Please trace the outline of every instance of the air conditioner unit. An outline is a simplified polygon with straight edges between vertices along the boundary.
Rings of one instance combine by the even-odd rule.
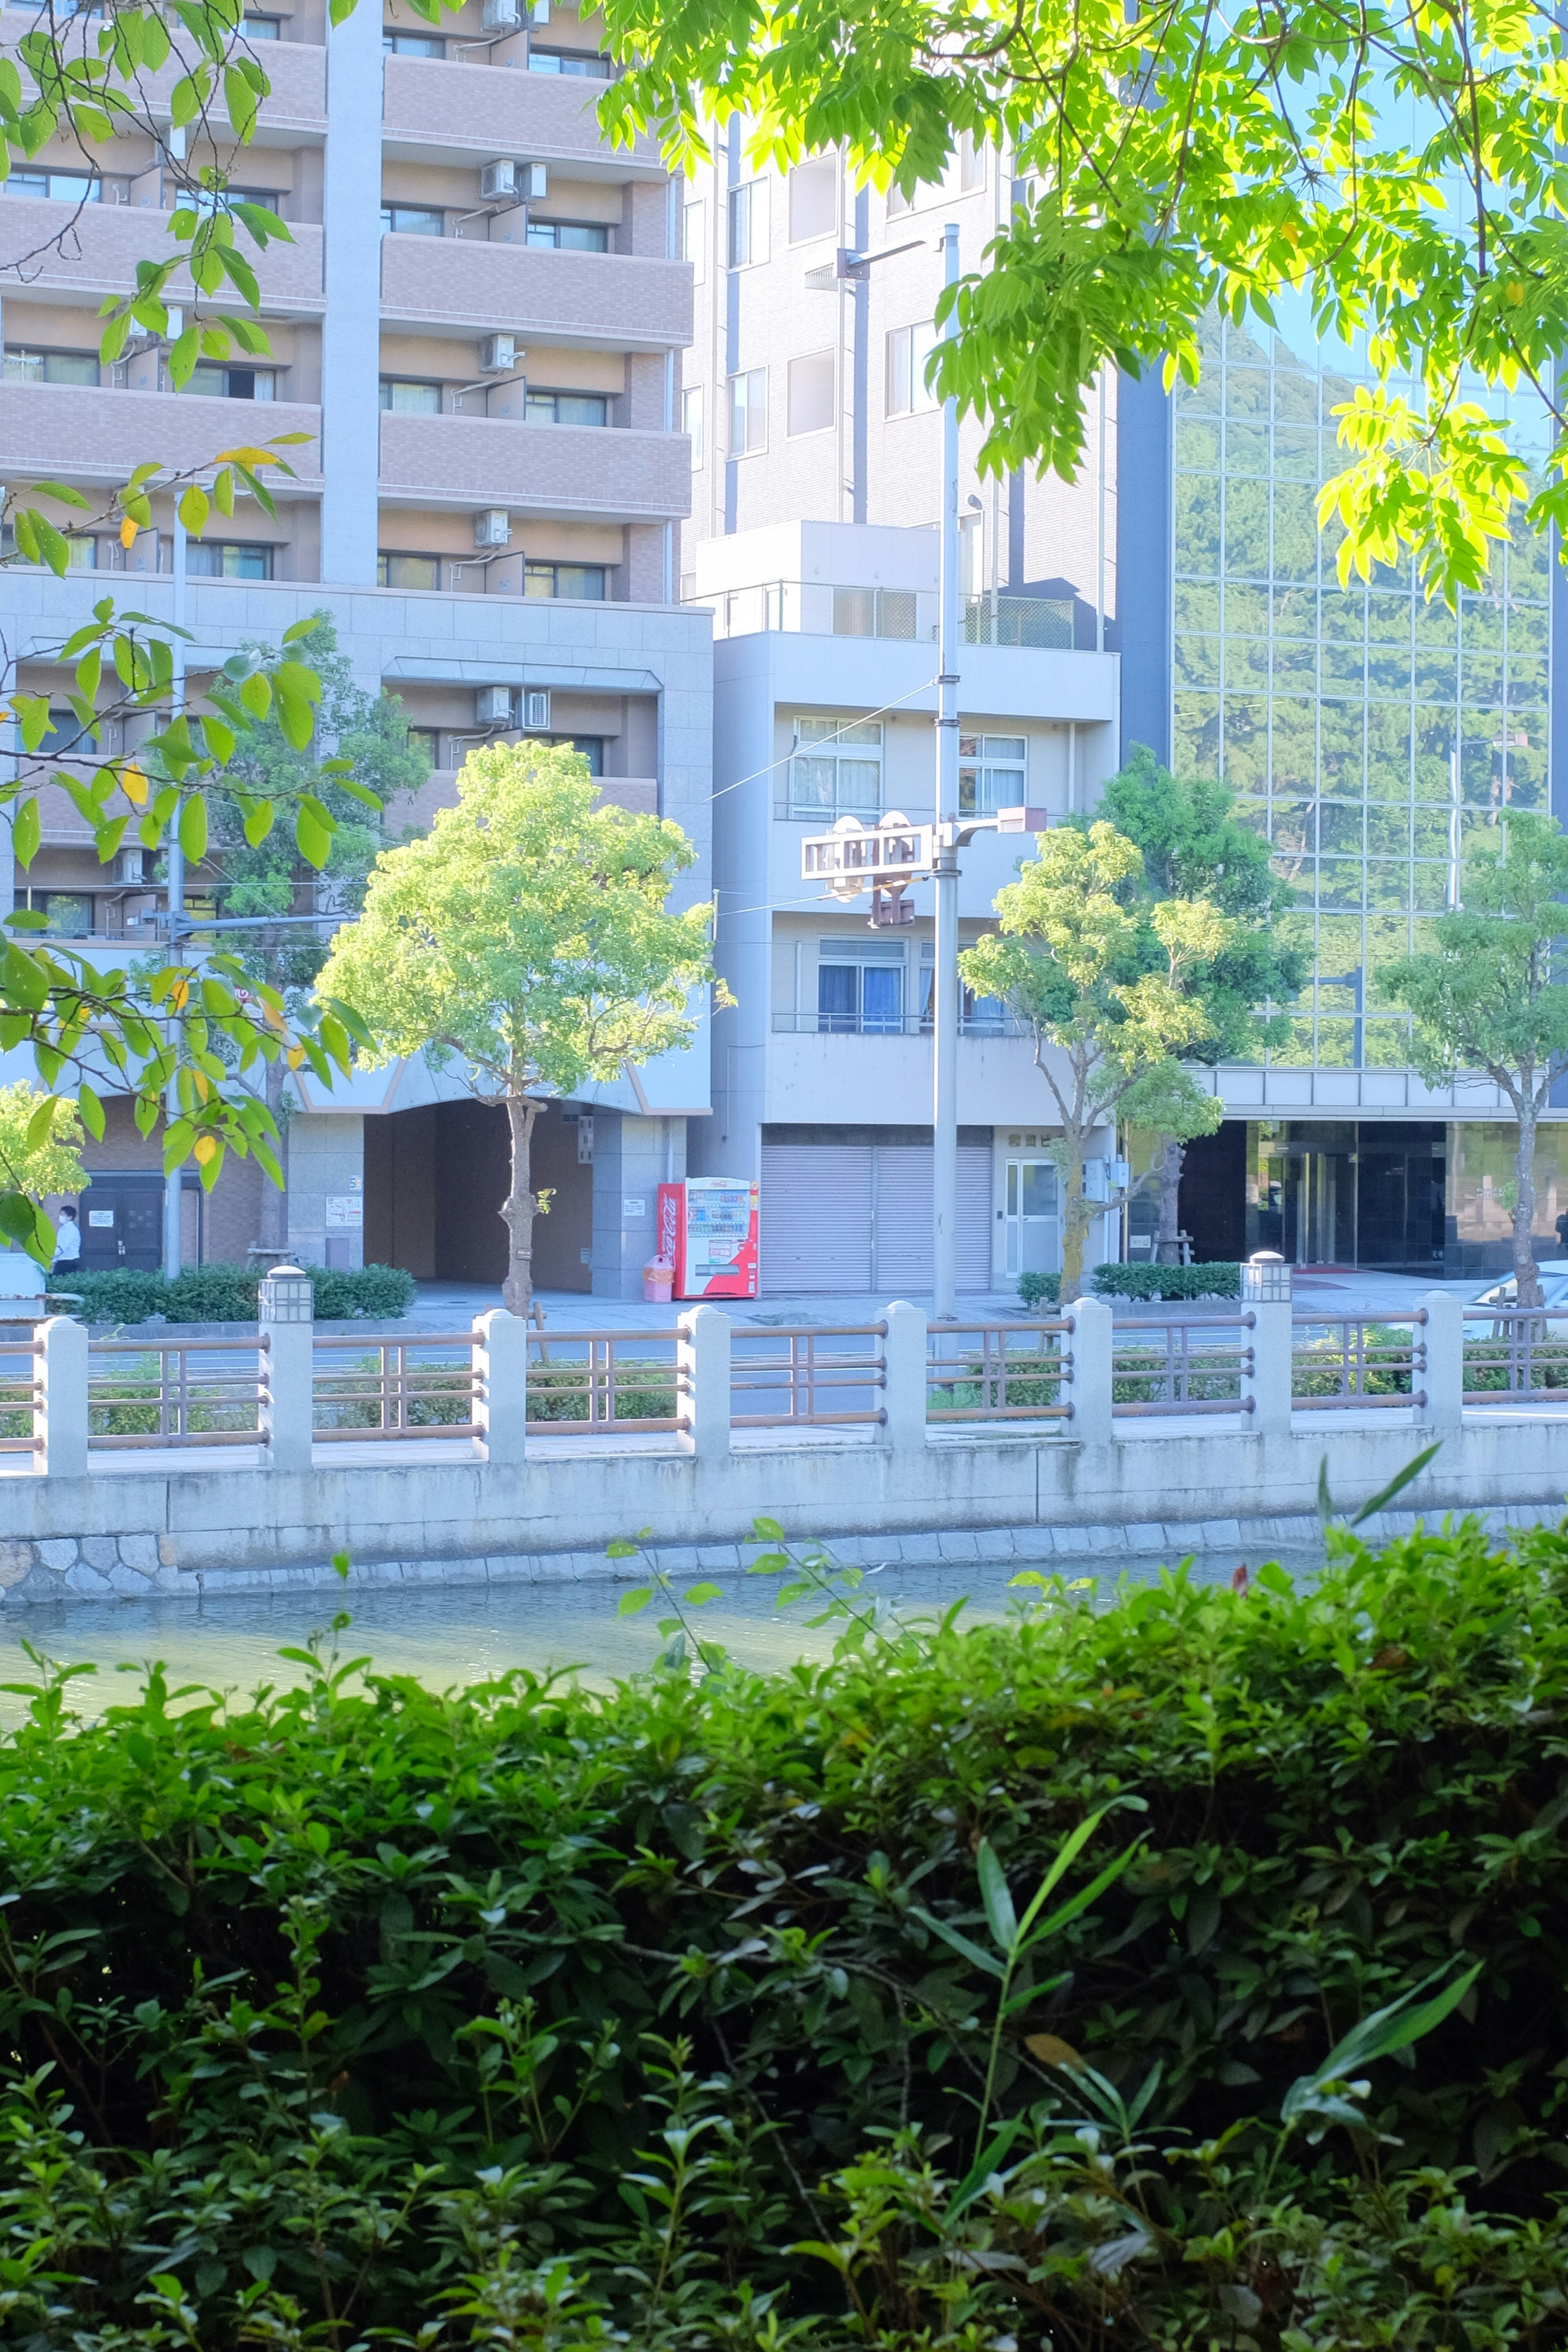
[[[524,197],[533,200],[544,199],[548,192],[548,178],[547,168],[542,163],[531,163],[521,166],[520,193]]]
[[[511,688],[503,685],[493,685],[479,688],[476,693],[476,718],[479,724],[485,727],[507,727],[511,724],[512,709]]]
[[[484,0],[481,23],[483,32],[501,34],[520,30],[524,21],[524,0]]]
[[[510,373],[515,369],[517,354],[516,337],[510,334],[497,333],[485,338],[481,346],[481,371],[486,373]]]
[[[474,518],[474,534],[476,549],[503,549],[509,544],[510,537],[510,514],[504,509],[488,509],[477,513]]]
[[[483,166],[480,174],[480,192],[482,199],[515,202],[519,196],[519,166],[512,160],[495,160]]]
[[[120,850],[115,860],[115,881],[121,885],[140,885],[143,878],[143,851],[140,848]]]
[[[530,731],[549,731],[551,725],[551,697],[548,690],[528,689],[522,697],[523,711],[522,725]]]

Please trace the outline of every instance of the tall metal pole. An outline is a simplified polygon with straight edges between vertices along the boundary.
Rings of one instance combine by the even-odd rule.
[[[957,851],[950,837],[939,850],[936,876],[933,1005],[933,1312],[936,1318],[952,1319],[955,1315],[957,1216],[958,902]],[[958,815],[958,677],[957,669],[959,568],[957,406],[951,396],[943,403],[939,619],[939,708],[937,724],[936,816],[939,829],[954,825]],[[944,285],[955,287],[959,275],[959,231],[955,223],[943,227]],[[952,340],[957,322],[950,311],[943,334]]]
[[[184,631],[186,607],[187,535],[176,506],[173,535],[173,670],[170,715],[174,720],[185,713],[186,678]],[[167,856],[168,937],[171,960],[178,958],[182,943],[184,889],[184,859],[179,838],[183,795],[174,811]],[[174,1282],[182,1271],[181,1203],[184,1171],[177,1169],[166,1175],[163,1205],[163,1258],[165,1278]],[[172,1077],[166,1094],[166,1116],[171,1121],[180,1115],[177,1085]],[[171,1039],[176,1033],[177,1024],[171,1023]]]

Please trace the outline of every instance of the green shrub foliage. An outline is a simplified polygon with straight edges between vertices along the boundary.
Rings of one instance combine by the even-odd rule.
[[[1238,1591],[1170,1576],[1100,1611],[1047,1583],[1023,1622],[905,1630],[857,1602],[836,1659],[763,1680],[673,1640],[658,1668],[607,1696],[520,1672],[446,1697],[304,1651],[300,1686],[227,1705],[152,1676],[73,1720],[74,1684],[49,1671],[0,1753],[1,2342],[90,2352],[134,2347],[753,2347],[1288,2352],[1563,2345],[1568,2271],[1568,1532],[1531,1534],[1506,1555],[1468,1527],[1368,1552],[1342,1540],[1312,1591],[1266,1567]]]
[[[1214,1262],[1175,1266],[1144,1263],[1108,1263],[1096,1267],[1090,1281],[1095,1294],[1101,1297],[1148,1300],[1180,1301],[1207,1297],[1239,1297],[1240,1288],[1239,1263]]]
[[[171,1284],[160,1272],[121,1269],[73,1273],[58,1286],[82,1300],[80,1313],[92,1323],[137,1323],[157,1314],[173,1323],[257,1320],[258,1271],[246,1265],[215,1263],[185,1269]],[[405,1314],[417,1294],[415,1279],[402,1269],[374,1265],[359,1269],[309,1268],[318,1319],[394,1318]]]

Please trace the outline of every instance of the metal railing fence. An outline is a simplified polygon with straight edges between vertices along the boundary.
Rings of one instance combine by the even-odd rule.
[[[37,1340],[0,1341],[0,1453],[36,1453],[42,1444],[37,1418],[42,1396],[39,1360],[42,1349]]]
[[[1063,1344],[1075,1331],[1072,1317],[1029,1323],[961,1322],[931,1326],[928,1333],[926,1418],[928,1422],[1071,1420],[1073,1409],[1068,1391],[1073,1359]]]
[[[886,1386],[886,1360],[882,1347],[857,1344],[885,1341],[889,1326],[885,1321],[865,1326],[819,1327],[735,1327],[731,1339],[731,1427],[886,1424],[886,1408],[877,1401]],[[756,1410],[735,1410],[735,1399],[752,1400]]]
[[[562,1335],[530,1333],[527,1371],[527,1430],[530,1435],[676,1432],[687,1426],[685,1385],[678,1358],[679,1333],[621,1329]]]
[[[89,1449],[194,1448],[258,1444],[260,1438],[260,1409],[268,1377],[268,1350],[264,1334],[256,1338],[207,1338],[97,1340],[89,1348]]]
[[[1464,1332],[1464,1402],[1478,1404],[1500,1402],[1507,1398],[1538,1398],[1549,1394],[1568,1404],[1568,1309],[1488,1308],[1485,1326],[1467,1318]]]
[[[319,1335],[314,1343],[319,1360],[312,1381],[314,1433],[317,1442],[358,1442],[405,1438],[475,1436],[480,1428],[473,1409],[479,1390],[472,1332],[410,1337]]]
[[[1426,1406],[1426,1393],[1419,1384],[1426,1373],[1426,1308],[1419,1308],[1407,1315],[1379,1317],[1326,1315],[1315,1309],[1294,1319],[1291,1381],[1293,1406],[1296,1410]]]
[[[1243,1391],[1254,1370],[1255,1351],[1247,1335],[1257,1328],[1254,1315],[1246,1312],[1234,1318],[1142,1318],[1116,1326],[1112,1353],[1112,1414],[1162,1416],[1249,1412],[1253,1408],[1253,1398]]]

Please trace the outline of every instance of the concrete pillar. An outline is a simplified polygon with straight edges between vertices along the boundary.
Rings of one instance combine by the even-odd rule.
[[[322,474],[321,575],[325,583],[374,586],[378,525],[383,67],[381,20],[377,13],[361,7],[331,27],[327,38],[328,126],[323,185],[322,426],[320,451]]]
[[[1289,1300],[1262,1300],[1242,1309],[1254,1319],[1250,1339],[1253,1354],[1253,1373],[1242,1381],[1242,1396],[1253,1399],[1253,1409],[1247,1419],[1253,1434],[1288,1434],[1291,1427],[1293,1307]]]
[[[1069,1343],[1072,1371],[1066,1389],[1073,1410],[1068,1434],[1082,1444],[1109,1444],[1113,1437],[1113,1313],[1109,1304],[1089,1297],[1076,1300],[1068,1310],[1074,1326]]]
[[[1464,1362],[1464,1303],[1445,1292],[1434,1290],[1425,1294],[1420,1303],[1426,1309],[1427,1322],[1415,1329],[1416,1340],[1426,1339],[1426,1372],[1413,1380],[1414,1390],[1426,1392],[1426,1406],[1416,1408],[1416,1418],[1434,1432],[1459,1430],[1463,1421]]]
[[[312,1466],[314,1323],[261,1324],[258,1329],[265,1343],[263,1383],[258,1417],[262,1441],[271,1469],[294,1473],[308,1472]]]
[[[924,1312],[902,1300],[892,1302],[884,1312],[888,1328],[885,1344],[885,1377],[886,1443],[896,1451],[923,1449],[926,1441],[928,1386],[928,1328]]]
[[[474,1320],[475,1368],[480,1387],[473,1415],[480,1425],[487,1460],[491,1463],[521,1463],[526,1455],[528,1323],[504,1309],[495,1309]]]
[[[680,1434],[681,1449],[703,1459],[728,1455],[731,1450],[731,1322],[720,1308],[700,1304],[689,1312],[680,1328],[677,1360],[683,1379],[679,1408],[689,1425]]]
[[[35,1412],[35,1435],[41,1444],[41,1466],[46,1475],[70,1477],[86,1476],[89,1465],[89,1337],[86,1326],[68,1317],[53,1317],[38,1327],[41,1354],[37,1361],[40,1398]]]

